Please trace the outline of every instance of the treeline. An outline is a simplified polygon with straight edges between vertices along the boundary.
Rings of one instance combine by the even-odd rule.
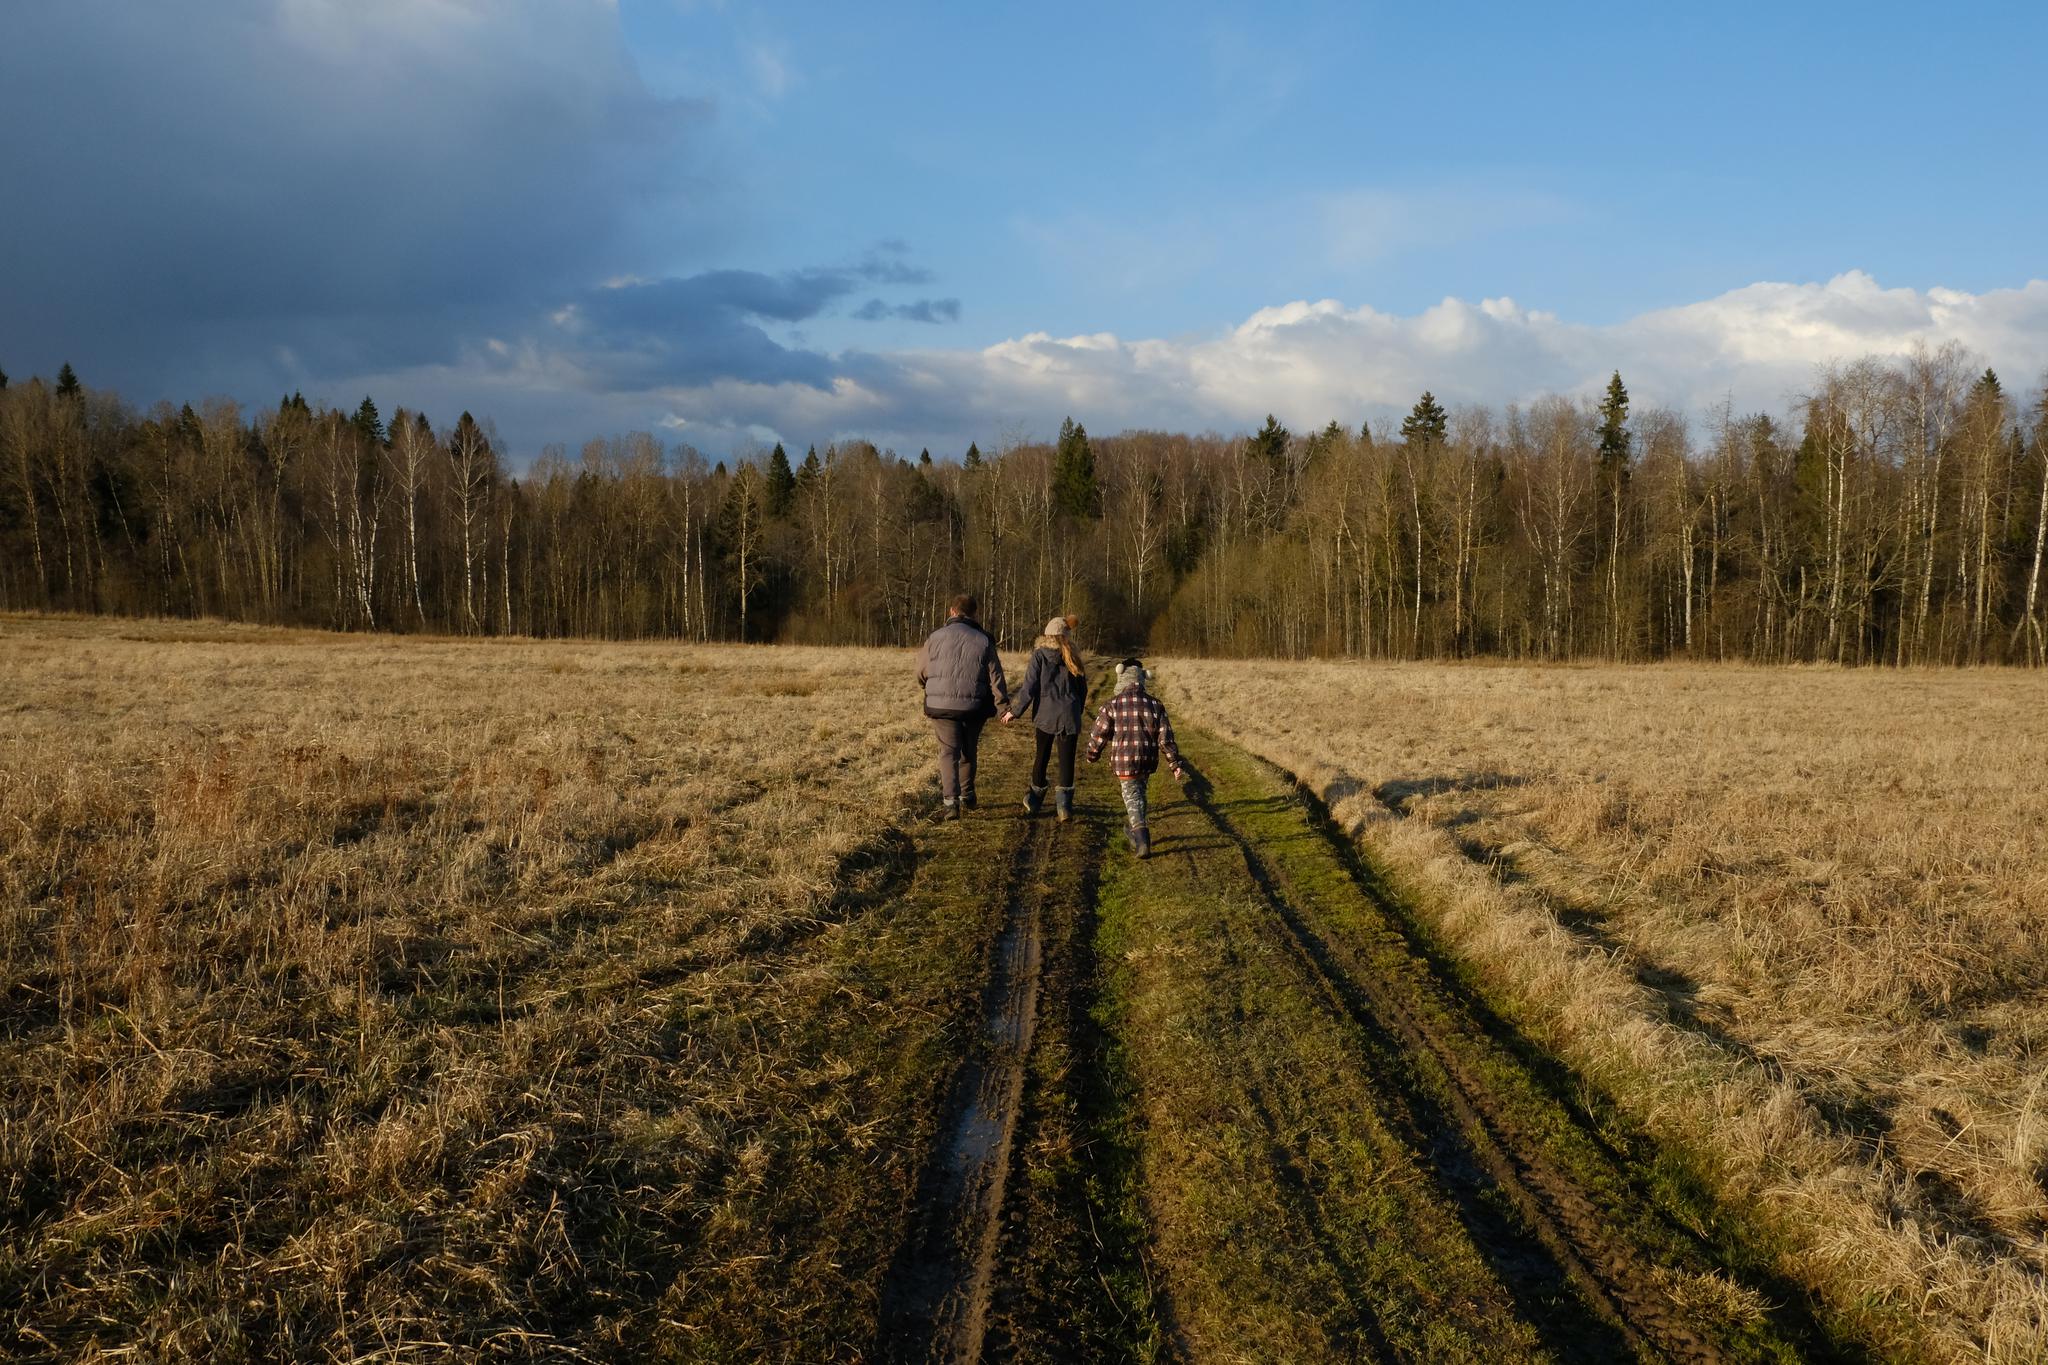
[[[976,588],[1003,643],[1021,645],[1055,608],[1088,615],[1095,637],[1174,651],[1247,655],[1655,659],[1675,656],[1894,664],[2044,661],[2043,554],[2048,528],[2048,398],[2023,413],[1994,374],[1954,347],[1828,368],[1788,420],[1725,412],[1699,424],[1667,410],[1633,412],[1619,374],[1598,405],[1547,397],[1524,408],[1447,410],[1425,393],[1396,433],[1338,426],[1296,435],[1271,419],[1251,437],[1134,432],[1097,440],[1069,420],[1057,440],[933,462],[845,440],[794,459],[781,447],[726,464],[640,434],[549,451],[517,475],[490,425],[465,414],[444,427],[415,412],[315,408],[296,395],[257,413],[223,400],[141,415],[71,374],[0,387],[0,607],[16,609],[219,617],[350,630],[910,644],[960,586]]]

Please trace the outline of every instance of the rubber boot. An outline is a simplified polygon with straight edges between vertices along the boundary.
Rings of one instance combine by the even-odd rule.
[[[1034,786],[1028,788],[1023,804],[1024,810],[1027,816],[1034,816],[1041,810],[1047,788]]]
[[[1149,858],[1150,846],[1149,827],[1139,826],[1133,832],[1133,846],[1137,858],[1143,860]]]
[[[1064,822],[1072,819],[1074,787],[1068,786],[1055,789],[1054,795],[1056,816],[1059,821]]]

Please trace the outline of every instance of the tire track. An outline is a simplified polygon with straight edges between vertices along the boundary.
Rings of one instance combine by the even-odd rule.
[[[1572,1178],[1549,1163],[1465,1058],[1478,1034],[1464,1030],[1461,1049],[1401,996],[1418,986],[1379,975],[1368,983],[1361,965],[1309,924],[1282,868],[1258,852],[1240,826],[1204,795],[1193,801],[1215,831],[1234,845],[1297,963],[1335,1010],[1351,1021],[1375,1050],[1425,1061],[1447,1081],[1440,1097],[1430,1096],[1411,1078],[1387,1077],[1419,1130],[1409,1133],[1418,1150],[1430,1153],[1442,1182],[1469,1205],[1477,1177],[1513,1204],[1539,1245],[1591,1310],[1621,1333],[1629,1352],[1692,1362],[1717,1362],[1722,1358],[1712,1341],[1691,1328],[1672,1308],[1643,1258],[1610,1233],[1599,1207]],[[1513,1249],[1495,1247],[1496,1267],[1514,1264]],[[1432,1115],[1447,1121],[1439,1126],[1425,1122]]]
[[[938,1142],[920,1184],[911,1233],[884,1286],[881,1310],[882,1344],[890,1359],[908,1362],[977,1362],[980,1358],[992,1300],[1006,1181],[1010,1171],[1036,1017],[1043,956],[1043,905],[1052,838],[1045,822],[1035,822],[1013,848],[1004,881],[1002,927],[992,947],[989,974],[981,998],[978,1037],[952,1082]]]
[[[1345,1310],[1343,1325],[1365,1350],[1363,1360],[1394,1361],[1398,1359],[1374,1308],[1366,1275],[1354,1264],[1331,1229],[1308,1172],[1284,1138],[1270,1099],[1256,1078],[1246,1077],[1243,1082],[1244,1093],[1264,1137],[1269,1161],[1286,1176],[1279,1186],[1289,1214],[1307,1231],[1329,1269]],[[1227,925],[1222,930],[1223,961],[1240,976],[1246,968]]]

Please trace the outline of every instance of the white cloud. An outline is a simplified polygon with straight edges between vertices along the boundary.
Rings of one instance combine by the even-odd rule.
[[[781,100],[796,83],[797,76],[784,55],[779,51],[765,44],[752,44],[747,50],[747,60],[758,91],[770,101]]]
[[[603,353],[578,353],[557,334],[523,355],[518,373],[521,425],[543,412],[557,431],[566,415],[613,430],[669,425],[712,453],[761,431],[795,444],[858,435],[902,449],[954,450],[1004,431],[1048,436],[1069,413],[1100,434],[1135,428],[1249,430],[1270,410],[1296,429],[1371,418],[1376,425],[1407,409],[1425,387],[1448,403],[1522,403],[1546,393],[1592,394],[1619,368],[1640,406],[1667,405],[1699,414],[1731,397],[1739,410],[1785,411],[1826,362],[1958,340],[2025,390],[2048,370],[2048,280],[1975,294],[1945,289],[1886,288],[1854,270],[1821,284],[1758,283],[1689,305],[1653,311],[1610,325],[1583,325],[1502,297],[1473,302],[1452,298],[1408,316],[1328,300],[1294,301],[1261,309],[1230,329],[1189,340],[1032,332],[982,348],[809,355],[832,380],[712,378],[692,383],[608,384]],[[484,397],[505,396],[504,377],[482,373],[472,360],[470,373]],[[376,392],[406,393],[403,374],[380,377]],[[435,386],[459,394],[463,375],[442,371]]]
[[[1919,343],[1961,342],[2024,388],[2048,369],[2048,280],[1974,295],[1950,290],[1885,289],[1863,272],[1848,272],[1822,284],[1759,283],[1690,305],[1651,312],[1606,327],[1573,323],[1500,297],[1473,304],[1453,297],[1410,317],[1324,300],[1265,307],[1228,332],[1192,341],[1124,340],[1105,334],[1060,338],[1038,332],[973,352],[925,352],[887,358],[899,373],[926,376],[915,392],[906,384],[891,419],[914,431],[919,417],[954,431],[1022,418],[1046,430],[1069,410],[1101,432],[1132,426],[1235,429],[1256,423],[1270,410],[1297,427],[1406,409],[1425,387],[1451,402],[1521,403],[1546,393],[1593,393],[1614,369],[1622,370],[1639,402],[1704,412],[1730,397],[1740,409],[1782,411],[1809,385],[1818,366],[1867,354],[1900,355]],[[941,410],[918,412],[934,393]],[[870,401],[860,419],[878,417]]]

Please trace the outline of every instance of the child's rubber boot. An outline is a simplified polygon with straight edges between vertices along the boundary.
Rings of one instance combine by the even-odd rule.
[[[1141,860],[1148,859],[1150,850],[1150,839],[1148,827],[1138,826],[1133,830],[1132,841],[1136,857]]]
[[[1047,788],[1034,786],[1028,788],[1023,804],[1024,811],[1027,816],[1034,816],[1041,810]]]
[[[1072,817],[1074,787],[1069,786],[1056,789],[1054,794],[1056,815],[1058,820],[1062,822],[1068,821]]]

